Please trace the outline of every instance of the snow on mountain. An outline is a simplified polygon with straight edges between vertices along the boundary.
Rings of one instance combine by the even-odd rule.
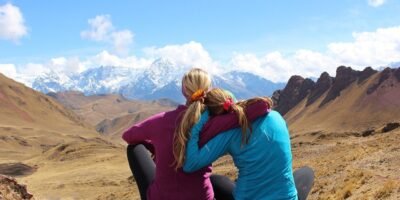
[[[160,88],[162,88],[170,83],[175,81],[176,80],[181,78],[182,74],[186,71],[184,68],[180,68],[171,62],[165,59],[156,59],[150,67],[146,69],[141,77],[139,77],[139,80],[147,79],[152,82],[155,87],[153,91],[155,91]]]
[[[74,76],[73,79],[75,82],[76,87],[79,91],[83,92],[88,95],[97,94],[101,94],[118,93],[120,88],[125,85],[129,84],[130,81],[136,79],[136,76],[140,70],[120,67],[106,66],[102,66],[102,67],[90,69],[79,74]]]
[[[68,75],[54,72],[45,74],[36,78],[31,87],[44,93],[72,90],[83,92],[85,95],[118,93],[127,98],[132,99],[154,100],[155,99],[168,98],[178,102],[185,102],[181,92],[181,81],[182,75],[189,69],[178,66],[166,59],[158,59],[153,62],[151,66],[144,69],[138,69],[110,66],[103,66],[96,68],[92,68],[78,74]],[[214,87],[221,87],[232,91],[238,99],[243,99],[258,96],[270,96],[275,90],[283,88],[286,85],[282,83],[274,83],[259,76],[245,72],[232,71],[221,75],[213,75],[213,83]]]
[[[286,84],[284,83],[275,83],[259,76],[246,72],[233,71],[222,75],[213,77],[213,85],[216,87],[220,87],[226,89],[230,91],[235,95],[237,99],[245,99],[257,96],[271,96],[274,91],[280,89],[284,88]]]
[[[53,71],[41,75],[34,80],[32,84],[32,88],[36,90],[40,91],[44,93],[55,92],[78,89],[74,87],[74,83],[70,76],[66,75],[67,74],[60,73]]]

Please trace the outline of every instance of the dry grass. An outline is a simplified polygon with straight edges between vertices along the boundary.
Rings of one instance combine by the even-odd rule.
[[[385,182],[383,186],[376,191],[374,195],[374,198],[379,199],[386,199],[390,197],[392,193],[396,192],[396,189],[399,188],[399,183],[397,183],[394,181],[390,180],[390,181]],[[398,190],[397,191],[398,193]]]
[[[316,178],[315,183],[310,195],[309,199],[375,199],[375,195],[385,183],[395,181],[399,179],[400,170],[398,166],[400,162],[398,155],[400,155],[400,148],[397,147],[400,140],[400,130],[382,135],[376,135],[366,138],[354,137],[340,138],[330,137],[330,139],[323,140],[319,140],[317,136],[313,139],[308,136],[300,136],[293,139],[294,167],[295,168],[307,165],[313,168],[316,173]],[[394,196],[400,196],[400,192],[392,189]],[[300,145],[297,144],[304,139],[310,142]],[[384,188],[391,188],[389,185]],[[333,135],[336,133],[329,133]]]
[[[121,145],[110,142],[100,137],[76,116],[56,102],[40,94],[4,78],[0,77],[0,164],[11,163],[22,163],[37,169],[33,174],[17,178],[22,183],[28,185],[28,190],[39,199],[138,199],[138,192],[131,178],[131,174],[125,156],[125,148]],[[373,134],[367,137],[359,137],[359,126],[367,130],[371,126],[382,127],[374,123],[389,122],[399,118],[400,106],[378,112],[368,106],[367,102],[375,103],[380,99],[363,98],[364,85],[359,86],[353,85],[348,90],[344,90],[340,97],[329,103],[321,111],[311,104],[307,111],[301,105],[289,113],[289,123],[292,135],[293,166],[295,169],[306,165],[311,167],[315,170],[316,180],[308,199],[400,199],[399,176],[400,156],[400,130],[396,129],[387,133]],[[231,159],[226,156],[217,161],[214,165],[214,172],[236,179],[237,173]],[[367,117],[379,119],[379,121],[369,122]],[[366,106],[366,111],[360,111],[360,106]],[[352,123],[359,123],[353,130]],[[386,95],[385,91],[381,91],[382,96]],[[321,119],[325,120],[320,123],[316,123]]]

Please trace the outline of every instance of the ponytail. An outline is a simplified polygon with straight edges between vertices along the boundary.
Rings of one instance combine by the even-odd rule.
[[[196,101],[192,103],[188,106],[188,107],[184,113],[180,124],[176,130],[176,132],[174,138],[174,143],[173,154],[175,158],[175,169],[177,169],[183,166],[185,158],[186,148],[186,144],[190,136],[190,129],[199,121],[202,111],[204,111],[205,107],[201,102],[202,101]]]
[[[199,121],[201,114],[205,108],[204,102],[206,93],[211,86],[211,79],[207,72],[201,69],[195,68],[184,75],[182,81],[182,91],[187,100],[187,108],[183,115],[180,123],[175,130],[174,139],[173,153],[175,160],[173,164],[176,170],[184,165],[186,149],[186,144],[189,138],[191,128]]]
[[[251,128],[249,125],[249,123],[247,117],[245,113],[245,109],[241,106],[236,104],[232,104],[231,108],[236,114],[238,118],[238,121],[242,131],[242,137],[241,144],[242,146],[246,144],[248,144],[251,134]]]

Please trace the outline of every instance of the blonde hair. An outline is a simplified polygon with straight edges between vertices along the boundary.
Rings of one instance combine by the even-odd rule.
[[[225,114],[233,110],[237,115],[239,124],[242,130],[242,140],[241,145],[245,145],[248,144],[250,137],[252,132],[250,124],[245,113],[245,109],[250,105],[259,101],[262,101],[268,104],[270,109],[273,105],[273,100],[267,97],[256,97],[251,99],[239,101],[239,102],[231,104],[228,109],[224,108],[224,105],[226,101],[233,98],[226,90],[215,88],[208,92],[207,93],[203,103],[206,105],[200,104],[201,107],[202,108],[195,112],[185,112],[186,119],[196,119],[186,123],[184,128],[184,132],[179,131],[175,135],[183,140],[177,141],[181,144],[178,146],[175,142],[174,154],[176,161],[176,169],[182,167],[185,159],[186,143],[190,134],[190,130],[193,126],[199,119],[202,111],[203,111],[205,105],[209,109],[210,115],[218,115]],[[182,124],[186,121],[182,120]],[[192,114],[192,116],[186,116]]]
[[[241,102],[231,104],[228,108],[229,109],[224,108],[224,104],[228,101],[233,98],[228,92],[222,89],[216,88],[207,93],[207,97],[205,100],[205,104],[208,108],[211,115],[219,115],[227,113],[231,110],[235,112],[238,118],[238,122],[242,130],[242,145],[247,144],[251,133],[249,124],[248,120],[245,113],[245,108],[249,103],[249,101],[239,101]]]
[[[203,104],[204,100],[204,97],[197,98],[193,102],[191,96],[198,91],[208,91],[211,86],[211,79],[208,73],[202,69],[194,68],[184,75],[182,81],[182,91],[184,95],[187,99],[187,103],[188,107],[184,113],[180,123],[178,127],[176,128],[174,138],[174,143],[173,154],[175,159],[174,163],[176,167],[176,169],[183,166],[184,160],[185,159],[186,143],[189,137],[190,130],[196,122],[197,123],[200,118],[202,111],[204,111],[205,105]]]
[[[225,114],[231,111],[231,110],[235,112],[238,118],[239,124],[242,130],[242,140],[241,144],[243,145],[248,144],[251,134],[252,130],[249,122],[246,115],[245,111],[248,106],[259,101],[262,101],[269,105],[270,109],[273,105],[273,100],[267,97],[256,97],[251,99],[239,101],[239,102],[232,104],[228,108],[224,107],[225,102],[226,102],[233,98],[229,92],[225,90],[219,88],[215,88],[208,92],[205,100],[205,104],[208,108],[211,115],[218,115]]]

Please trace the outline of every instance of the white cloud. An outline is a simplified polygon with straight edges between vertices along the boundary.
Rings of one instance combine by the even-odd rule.
[[[21,66],[17,66],[13,64],[0,64],[0,73],[2,73],[6,76],[12,79],[25,84],[26,85],[30,86],[32,82],[36,77],[40,75],[46,70],[48,70],[43,67],[43,65],[39,64],[28,63],[28,64]]]
[[[277,51],[270,52],[260,56],[250,53],[235,53],[229,63],[221,64],[212,59],[208,51],[204,48],[202,44],[194,41],[182,44],[167,45],[162,47],[150,47],[143,50],[145,56],[137,57],[133,55],[129,56],[123,56],[105,51],[103,51],[95,55],[84,58],[72,57],[57,57],[43,63],[30,63],[24,66],[17,66],[17,71],[15,71],[15,66],[11,64],[4,65],[2,71],[12,76],[22,74],[28,77],[32,77],[51,70],[68,73],[73,73],[80,72],[86,69],[102,66],[116,66],[134,68],[144,68],[149,67],[154,60],[160,58],[166,59],[177,65],[180,69],[185,69],[193,67],[199,67],[208,71],[212,74],[216,74],[233,70],[238,70],[252,72],[272,81],[279,82],[287,81],[293,75],[300,75],[306,77],[318,77],[325,70],[334,77],[336,69],[339,65],[345,65],[360,70],[368,66],[376,67],[385,66],[390,63],[395,63],[400,61],[400,27],[392,27],[388,28],[382,28],[372,32],[367,32],[353,33],[353,42],[339,42],[331,43],[327,45],[326,51],[320,52],[304,49],[300,49],[291,54],[287,54]]]
[[[188,43],[177,45],[169,45],[162,47],[150,47],[143,50],[145,54],[144,57],[128,56],[121,56],[113,54],[107,51],[103,51],[96,55],[89,58],[85,61],[85,65],[90,67],[107,66],[115,66],[133,68],[145,68],[150,66],[156,59],[161,58],[165,59],[175,64],[181,68],[186,68],[199,67],[207,70],[213,73],[217,73],[218,69],[218,64],[211,58],[209,54],[200,43],[194,42],[193,41]]]
[[[183,68],[188,68],[197,67],[205,69],[212,73],[218,73],[220,69],[218,69],[218,65],[211,57],[208,52],[204,48],[201,43],[192,41],[186,44],[176,45],[168,45],[160,48],[152,47],[144,49],[145,55],[153,59],[158,58],[164,58]]]
[[[16,68],[14,64],[0,64],[0,73],[1,73],[10,78],[16,78],[17,74]]]
[[[27,76],[31,78],[37,77],[38,76],[44,73],[49,72],[49,68],[48,67],[43,65],[44,64],[32,63],[27,63],[23,68],[23,70],[18,70],[21,71]]]
[[[378,7],[384,4],[385,2],[385,0],[368,0],[368,4],[371,6],[376,7]]]
[[[150,66],[153,60],[144,58],[138,58],[134,56],[125,57],[121,57],[112,54],[107,51],[103,51],[98,54],[89,58],[86,62],[86,65],[90,67],[107,66],[117,66],[121,67],[138,68],[144,68]]]
[[[26,35],[27,35],[27,29],[24,23],[24,19],[22,14],[19,8],[9,3],[6,4],[0,7],[0,39],[9,40],[13,41],[17,43],[18,43],[20,38]]]
[[[109,15],[101,15],[88,20],[89,26],[90,26],[89,30],[86,30],[81,32],[81,38],[97,41],[103,41],[108,40],[108,38],[110,33],[114,28],[112,24],[111,19]]]
[[[323,71],[327,71],[330,75],[335,75],[336,68],[340,65],[350,66],[356,69],[361,70],[369,65],[376,68],[400,61],[400,27],[392,27],[390,28],[382,28],[372,32],[353,33],[353,42],[340,42],[327,44],[327,52],[319,52],[303,49],[298,50],[292,54],[284,55],[278,51],[269,53],[263,56],[257,56],[253,54],[235,54],[231,60],[230,65],[233,69],[252,72],[260,75],[272,81],[287,81],[290,76],[295,74],[307,77],[318,77]]]
[[[16,66],[13,64],[0,64],[0,72],[9,77],[30,86],[35,78],[46,73],[50,73],[55,72],[65,74],[73,74],[81,72],[87,69],[102,66],[113,66],[135,68],[144,68],[150,66],[154,60],[142,58],[138,58],[134,56],[125,57],[121,57],[112,54],[106,51],[103,51],[98,54],[84,59],[83,60],[77,57],[58,57],[52,58],[45,62],[41,63],[30,63]]]
[[[56,58],[51,58],[49,62],[45,64],[45,67],[54,71],[58,72],[62,72],[68,74],[78,73],[83,71],[87,68],[86,67],[83,62],[82,63],[78,57],[72,57],[68,58],[62,57],[58,57]]]
[[[288,80],[291,76],[296,74],[308,77],[318,77],[322,71],[327,71],[333,73],[337,64],[334,64],[332,59],[319,53],[308,50],[299,50],[291,55],[283,55],[279,51],[271,52],[263,56],[258,57],[253,54],[235,54],[230,63],[232,69],[254,73],[274,82],[283,82]]]
[[[111,36],[114,49],[115,52],[121,55],[127,55],[129,52],[129,47],[132,43],[133,41],[133,37],[134,37],[132,32],[128,30],[124,30],[120,31],[117,31],[112,33]]]
[[[34,79],[43,74],[50,71],[49,68],[48,68],[42,64],[34,63],[29,63],[27,64],[22,66],[18,66],[17,69],[18,76],[14,78],[16,80],[23,83],[28,86],[30,86]]]
[[[29,63],[16,66],[17,65],[11,64],[0,64],[0,72],[5,74],[7,76],[28,86],[31,86],[32,83],[37,77],[46,73],[51,73],[56,72],[64,74],[68,74],[75,73],[83,71],[85,67],[84,63],[79,61],[79,59],[75,57],[70,58],[60,57],[56,57],[58,58],[53,58],[46,62],[42,63]]]
[[[118,30],[113,26],[110,15],[100,15],[88,20],[89,25],[89,29],[81,32],[81,37],[84,39],[93,40],[93,41],[110,43],[113,47],[113,50],[118,54],[123,55],[127,55],[129,52],[129,48],[133,42],[134,34],[129,30]]]
[[[354,41],[346,43],[332,43],[328,45],[328,50],[332,57],[343,63],[347,65],[351,65],[356,67],[373,66],[379,66],[386,65],[392,62],[396,62],[400,60],[400,26],[398,27],[384,28],[378,29],[374,32],[369,32],[353,33]]]

